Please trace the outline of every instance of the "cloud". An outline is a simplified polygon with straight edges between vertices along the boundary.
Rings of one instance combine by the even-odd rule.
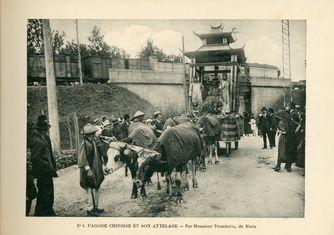
[[[165,30],[167,31],[163,31],[155,33],[152,36],[152,38],[155,43],[158,47],[163,49],[167,54],[180,54],[179,49],[182,49],[182,37],[181,33],[170,30]]]
[[[107,41],[109,45],[114,45],[120,47],[124,49],[129,53],[131,57],[136,57],[141,48],[145,46],[148,39],[152,39],[155,45],[164,50],[168,54],[179,54],[179,48],[182,48],[182,37],[181,33],[171,30],[166,30],[155,32],[148,26],[138,25],[132,25],[125,28],[121,31],[112,31],[105,36],[105,40]]]
[[[247,42],[245,49],[245,52],[248,59],[247,60],[248,62],[252,62],[269,64],[281,67],[282,62],[281,53],[281,45],[276,43],[267,36],[265,35],[264,35],[254,40],[249,39]]]

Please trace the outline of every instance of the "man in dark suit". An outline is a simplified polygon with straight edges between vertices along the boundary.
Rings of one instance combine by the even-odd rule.
[[[54,197],[54,192],[53,177],[57,177],[56,168],[56,163],[53,155],[51,141],[48,134],[50,126],[47,118],[44,114],[38,117],[36,128],[37,131],[33,133],[31,140],[30,145],[32,168],[33,175],[37,178],[37,189],[38,189],[36,206],[34,216],[54,216],[56,215],[53,209]]]
[[[271,148],[275,147],[275,138],[277,130],[277,126],[278,124],[276,116],[275,116],[273,108],[269,108],[268,110],[268,114],[269,128],[268,136],[270,147]]]
[[[267,147],[267,137],[269,133],[270,127],[269,120],[267,112],[267,108],[265,107],[264,106],[261,110],[261,114],[259,116],[258,126],[262,134],[263,140],[263,149],[266,149]]]

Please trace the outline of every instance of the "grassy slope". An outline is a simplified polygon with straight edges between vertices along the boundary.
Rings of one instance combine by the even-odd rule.
[[[72,87],[62,86],[57,86],[58,108],[60,122],[61,144],[63,149],[67,149],[70,147],[69,142],[69,135],[65,119],[67,117],[71,117],[74,112],[78,115],[80,127],[82,126],[86,118],[91,120],[102,115],[105,115],[110,118],[115,116],[118,117],[122,116],[126,113],[132,115],[138,110],[144,111],[147,115],[147,117],[151,117],[154,111],[154,107],[149,103],[141,98],[137,95],[125,89],[115,85],[93,84],[86,84],[83,86],[76,86]],[[28,116],[28,120],[34,122],[42,110],[47,114],[47,98],[46,87],[28,87],[28,102],[31,106],[31,111]],[[71,121],[71,129],[74,130],[73,124]]]

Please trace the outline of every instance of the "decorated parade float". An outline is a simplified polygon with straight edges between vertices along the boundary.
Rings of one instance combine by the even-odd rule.
[[[237,40],[233,36],[235,28],[228,32],[224,31],[222,25],[216,26],[210,25],[211,31],[210,33],[194,34],[202,40],[202,46],[194,51],[184,51],[183,54],[190,59],[190,69],[189,106],[192,111],[201,110],[202,115],[210,113],[216,114],[220,120],[222,128],[220,146],[225,142],[226,150],[226,154],[229,155],[231,150],[231,144],[233,141],[236,149],[238,149],[238,142],[242,134],[240,129],[239,114],[239,108],[240,104],[239,100],[240,92],[240,73],[244,70],[246,59],[244,47],[238,48],[231,47],[231,44]]]

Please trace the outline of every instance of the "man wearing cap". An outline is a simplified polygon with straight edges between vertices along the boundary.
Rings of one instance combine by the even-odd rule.
[[[154,111],[154,117],[152,121],[155,128],[154,130],[155,130],[156,137],[159,137],[161,135],[163,127],[162,119],[162,115],[160,111],[156,111],[155,113]]]
[[[97,129],[94,125],[90,124],[86,124],[83,129],[84,140],[81,146],[80,154],[78,160],[78,166],[80,170],[80,186],[85,190],[86,194],[86,204],[87,216],[97,216],[105,210],[98,208],[99,202],[99,189],[104,179],[104,170],[103,168],[105,160],[102,155],[98,148],[97,140],[95,136]]]
[[[31,139],[29,143],[31,153],[32,171],[33,175],[37,178],[37,187],[38,191],[37,196],[37,200],[34,215],[37,216],[54,216],[56,215],[53,209],[54,199],[54,192],[53,177],[57,177],[56,167],[56,163],[53,154],[52,150],[52,146],[48,131],[50,127],[47,117],[44,115],[40,115],[37,120],[36,131],[32,134]]]
[[[143,122],[145,114],[145,113],[142,112],[138,110],[132,118],[132,122],[129,127],[129,136],[121,141],[128,143],[132,143],[135,145],[145,148],[152,148],[154,145],[156,141],[156,137],[152,129],[145,124]]]
[[[267,108],[265,107],[264,106],[261,110],[262,113],[259,116],[258,126],[262,134],[263,140],[263,149],[266,149],[267,147],[267,138],[270,128],[269,120],[267,112]]]

